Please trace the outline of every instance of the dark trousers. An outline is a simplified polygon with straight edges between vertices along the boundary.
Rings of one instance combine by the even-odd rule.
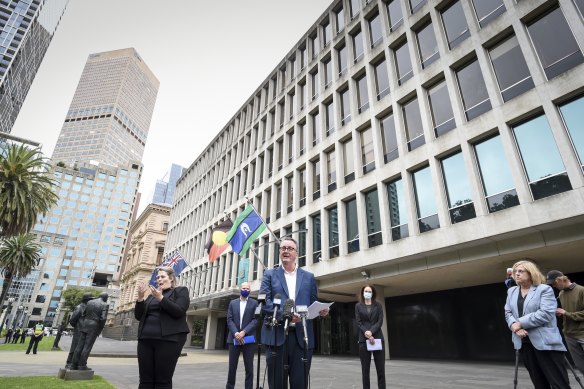
[[[25,343],[26,337],[26,335],[22,335],[21,338],[20,343]]]
[[[4,341],[5,345],[7,343],[11,343],[12,337],[11,333],[10,335],[6,335],[5,342]]]
[[[172,389],[172,380],[176,365],[186,339],[186,334],[181,334],[179,341],[175,342],[153,339],[143,339],[139,340],[137,349],[139,368],[139,376],[140,378],[139,389]]]
[[[33,354],[37,354],[37,350],[38,344],[43,337],[44,336],[39,336],[37,337],[33,335],[30,337],[30,341],[27,349],[26,354],[29,354],[32,347],[33,353]]]
[[[236,373],[240,354],[243,353],[243,358],[245,369],[245,389],[253,389],[253,363],[254,353],[256,349],[256,344],[248,344],[240,346],[236,346],[233,344],[229,344],[229,368],[226,389],[235,389]]]
[[[304,378],[305,370],[303,358],[304,358],[304,349],[298,343],[296,335],[293,330],[290,332],[286,341],[287,349],[287,355],[288,371],[286,379],[283,380],[283,361],[284,346],[276,346],[268,347],[266,354],[266,362],[268,369],[268,381],[270,389],[288,389],[288,380],[291,389],[300,389],[304,388]],[[313,349],[307,349],[307,369],[309,374],[310,368]]]
[[[16,335],[13,336],[12,344],[16,344],[20,338],[20,334]]]
[[[79,331],[75,328],[74,327],[72,340],[71,344],[70,349],[66,363],[66,368],[70,368],[72,365],[74,354],[78,343],[79,337],[80,336]]]
[[[384,350],[368,351],[365,343],[359,343],[359,355],[361,363],[362,371],[362,381],[363,389],[370,389],[370,373],[371,357],[372,353],[376,369],[378,386],[379,389],[386,389],[385,372],[385,354]]]
[[[73,369],[84,368],[87,366],[87,361],[92,348],[98,336],[100,331],[96,329],[91,329],[86,331],[80,329],[78,342],[76,346],[71,365]]]
[[[530,342],[523,344],[520,352],[535,389],[570,389],[568,376],[564,362],[564,352],[560,351],[542,350],[536,350]]]

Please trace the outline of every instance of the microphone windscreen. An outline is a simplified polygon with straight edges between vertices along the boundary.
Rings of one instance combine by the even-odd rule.
[[[292,319],[294,313],[295,303],[293,299],[287,299],[284,304],[283,311],[283,317],[284,319],[289,318],[287,319]]]
[[[280,305],[281,303],[281,294],[277,294],[274,296],[273,303],[275,305]]]

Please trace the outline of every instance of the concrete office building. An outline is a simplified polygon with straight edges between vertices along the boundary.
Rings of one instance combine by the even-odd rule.
[[[10,132],[51,41],[69,0],[8,0],[0,2],[0,132]]]
[[[89,56],[65,120],[53,154],[53,160],[69,163],[92,160],[115,166],[127,165],[133,161],[141,161],[159,86],[159,82],[134,48],[123,49],[93,54]]]
[[[514,358],[510,335],[503,318],[505,269],[521,258],[532,258],[544,272],[556,267],[582,280],[584,243],[584,56],[584,3],[578,0],[540,1],[336,0],[271,72],[179,180],[171,214],[167,251],[178,249],[193,267],[180,278],[193,294],[189,321],[204,323],[199,335],[207,348],[225,347],[225,313],[228,300],[236,296],[240,258],[228,251],[211,268],[204,249],[212,227],[221,221],[225,210],[233,220],[244,207],[247,195],[279,237],[292,233],[299,243],[299,263],[318,278],[319,298],[336,302],[328,318],[316,321],[316,353],[344,354],[357,352],[354,306],[357,293],[366,282],[375,285],[386,312],[384,324],[388,357],[502,360]],[[269,268],[278,263],[276,246],[266,231],[256,244],[260,259]],[[255,293],[259,289],[264,269],[250,252],[249,273]]]
[[[172,205],[173,203],[177,180],[178,181],[185,169],[181,166],[176,164],[172,164],[170,169],[161,180],[157,180],[155,187],[153,196],[152,203],[161,204],[165,204]]]

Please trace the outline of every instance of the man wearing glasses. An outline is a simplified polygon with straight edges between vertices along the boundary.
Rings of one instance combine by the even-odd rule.
[[[264,273],[259,294],[266,294],[266,303],[265,310],[268,315],[273,315],[274,309],[273,300],[276,295],[281,295],[281,304],[277,313],[278,320],[281,320],[281,307],[286,300],[293,299],[296,305],[302,305],[309,306],[316,301],[318,293],[314,274],[297,267],[297,242],[291,238],[284,238],[280,243],[280,254],[281,266],[277,268],[268,270]],[[304,330],[299,316],[295,314],[288,328],[288,337],[285,336],[283,325],[271,326],[269,322],[264,322],[262,328],[262,343],[268,346],[266,361],[268,369],[268,381],[270,389],[279,389],[287,387],[283,382],[283,357],[284,345],[286,341],[288,373],[289,383],[289,388],[303,388],[305,369],[303,360],[304,354]],[[306,320],[306,328],[308,341],[307,358],[307,369],[309,372],[314,344],[314,338],[312,320]],[[328,315],[328,309],[320,311],[320,316]]]

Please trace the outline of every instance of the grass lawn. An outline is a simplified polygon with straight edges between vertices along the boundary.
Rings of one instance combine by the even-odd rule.
[[[0,377],[0,388],[7,389],[29,389],[33,388],[54,389],[82,389],[86,388],[99,389],[115,389],[115,387],[108,383],[106,380],[99,376],[95,375],[93,380],[65,381],[56,377],[47,376],[27,377]]]
[[[20,340],[15,344],[10,343],[8,344],[4,344],[4,339],[0,339],[0,351],[25,351],[28,347],[30,341],[30,337],[26,337],[25,343],[20,344]],[[54,336],[45,336],[39,343],[37,350],[39,351],[51,351],[54,340]],[[3,387],[1,384],[0,386],[2,389]]]

